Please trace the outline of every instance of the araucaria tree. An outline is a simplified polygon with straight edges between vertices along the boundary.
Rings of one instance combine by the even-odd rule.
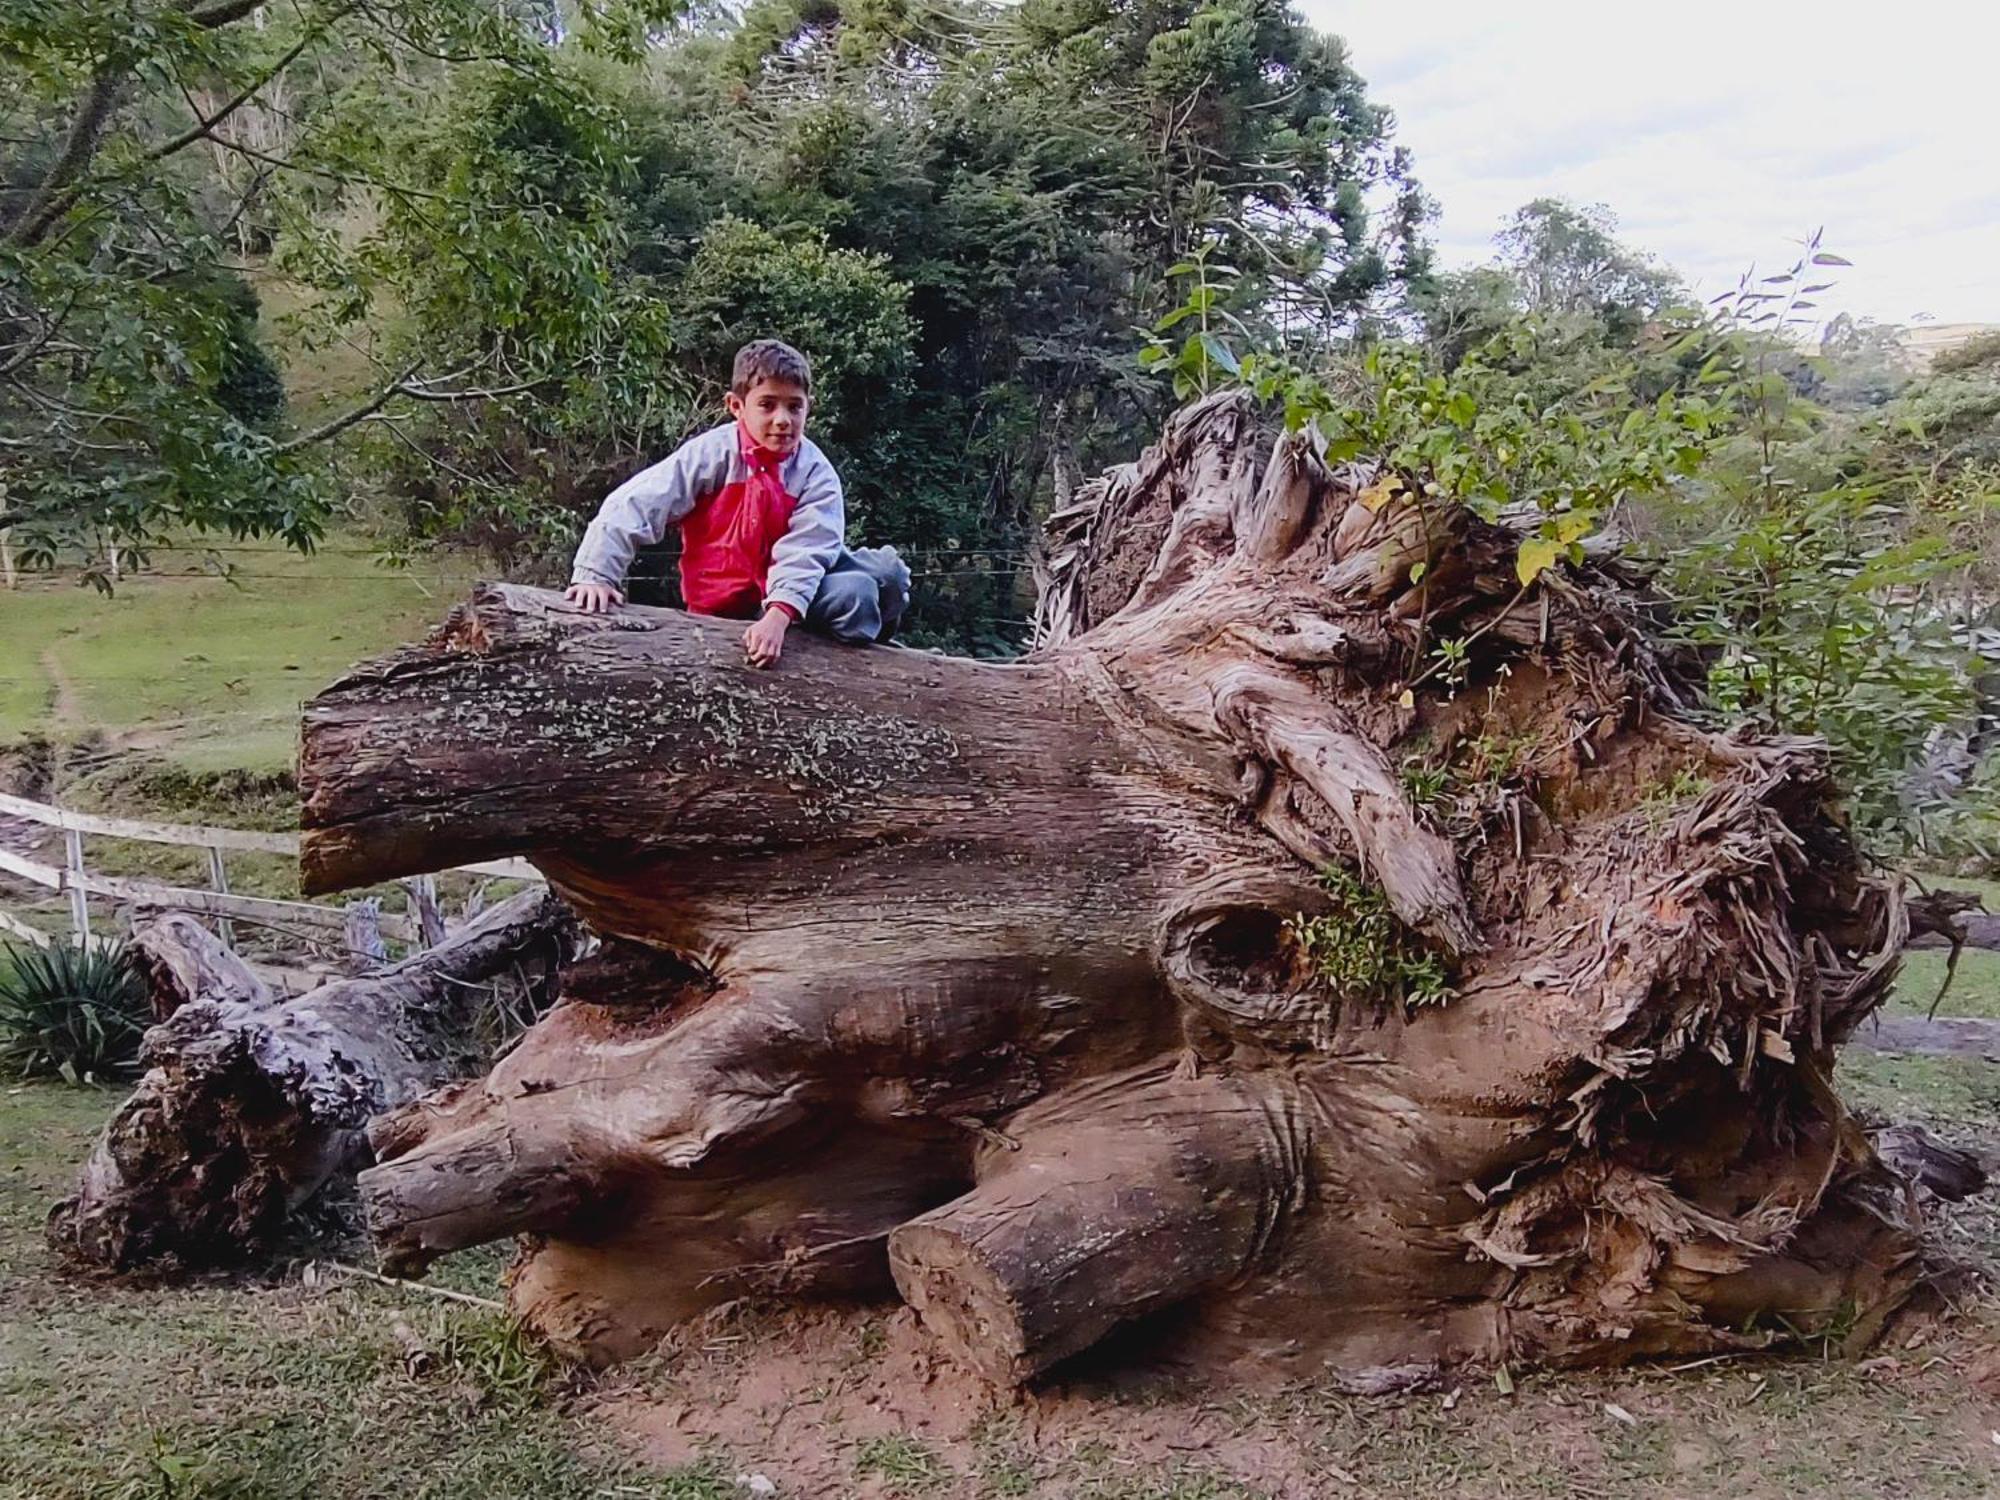
[[[1882,998],[1907,924],[1895,893],[1862,877],[1813,742],[1710,734],[1680,717],[1688,666],[1649,645],[1647,600],[1612,564],[1558,562],[1518,582],[1515,534],[1365,469],[1326,470],[1302,441],[1261,431],[1247,397],[1221,394],[1182,412],[1143,459],[1087,487],[1054,525],[1036,652],[1014,665],[803,643],[774,674],[744,668],[730,625],[660,611],[585,618],[531,589],[484,587],[426,643],[361,668],[307,706],[302,774],[305,879],[318,890],[504,853],[527,854],[605,940],[552,1010],[490,1074],[376,1121],[362,1195],[387,1262],[410,1273],[453,1248],[524,1235],[510,1295],[531,1328],[587,1358],[625,1357],[722,1299],[899,1293],[952,1354],[1003,1383],[1028,1379],[1127,1323],[1201,1364],[1334,1369],[1379,1389],[1463,1360],[1599,1361],[1756,1345],[1782,1330],[1873,1328],[1913,1285],[1917,1221],[1909,1188],[1878,1160],[1829,1085],[1835,1047]],[[1448,675],[1422,669],[1442,631],[1464,643]]]

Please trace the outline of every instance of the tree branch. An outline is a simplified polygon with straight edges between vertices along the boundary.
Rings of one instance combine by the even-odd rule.
[[[38,243],[80,194],[76,182],[95,154],[105,129],[118,104],[128,72],[122,67],[108,67],[96,74],[74,118],[62,152],[0,243],[15,248],[28,248]]]
[[[413,366],[367,401],[316,428],[280,444],[275,451],[280,455],[289,454],[327,440],[372,417],[397,396],[428,402],[451,402],[492,399],[531,390],[549,377],[543,377],[503,387],[443,390],[435,389],[435,382],[413,382],[410,377],[415,372]]]
[[[11,377],[36,357],[54,338],[73,309],[81,293],[73,289],[60,309],[45,320],[42,331],[19,352],[0,365],[0,379]]]
[[[292,47],[267,69],[208,117],[197,119],[196,123],[180,134],[149,150],[144,158],[145,162],[156,162],[205,138],[221,123],[245,104],[302,54],[304,50],[338,19],[353,9],[352,5],[336,10],[315,26],[306,30]]]
[[[279,444],[275,451],[280,455],[286,455],[330,439],[372,416],[397,395],[401,387],[416,370],[412,367],[363,404],[315,428]]]
[[[212,133],[204,132],[203,137],[213,142],[220,148],[277,168],[319,177],[349,185],[373,188],[393,194],[462,205],[469,200],[455,199],[450,195],[327,168],[299,163],[261,151]]]
[[[96,154],[131,73],[129,64],[109,62],[95,75],[72,123],[63,150],[14,222],[0,238],[0,245],[31,249],[82,196],[81,177]],[[357,0],[336,10],[308,31],[281,59],[213,115],[146,154],[144,162],[155,162],[203,138],[236,148],[212,134],[213,128],[244,104],[288,66],[330,25],[356,8]],[[188,20],[200,30],[214,30],[249,16],[264,0],[220,0],[214,4],[187,12]],[[280,166],[289,165],[273,158],[259,157]]]

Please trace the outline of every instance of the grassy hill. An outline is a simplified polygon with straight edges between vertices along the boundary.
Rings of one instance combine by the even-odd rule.
[[[275,771],[293,764],[298,704],[354,662],[426,631],[479,573],[477,564],[464,558],[430,558],[403,570],[385,567],[357,538],[336,537],[318,554],[302,557],[274,546],[244,545],[206,557],[198,551],[159,552],[150,571],[126,580],[110,598],[67,580],[24,579],[18,591],[0,593],[0,632],[11,647],[0,671],[0,747],[40,737],[60,745],[98,736],[197,775],[226,770]]]

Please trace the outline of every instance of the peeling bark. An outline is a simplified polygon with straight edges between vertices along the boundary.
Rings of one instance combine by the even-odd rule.
[[[730,625],[656,610],[587,617],[532,589],[484,586],[429,641],[362,668],[308,705],[302,768],[305,878],[316,889],[524,853],[610,943],[492,1074],[378,1120],[363,1195],[385,1256],[404,1271],[463,1244],[525,1235],[511,1290],[516,1312],[573,1354],[617,1359],[727,1297],[902,1292],[951,1353],[999,1381],[1026,1380],[1135,1319],[1192,1362],[1323,1371],[1374,1389],[1468,1360],[1587,1362],[1747,1346],[1851,1314],[1886,1317],[1915,1282],[1916,1204],[1829,1088],[1835,1048],[1886,993],[1909,925],[1898,892],[1867,880],[1835,816],[1819,744],[1712,735],[1680,719],[1694,668],[1650,645],[1651,604],[1612,558],[1517,583],[1514,534],[1268,435],[1233,395],[1188,408],[1139,462],[1085,486],[1052,526],[1035,654],[1008,666],[797,639],[776,673],[751,672]],[[1331,913],[1321,871],[1354,871],[1450,973],[1445,1003],[1407,1006],[1375,986],[1341,993],[1316,971],[1301,923]],[[1428,670],[1440,631],[1471,643],[1461,681]]]
[[[279,1003],[234,954],[186,917],[143,923],[136,942],[158,995],[172,996],[170,1015],[143,1038],[140,1082],[96,1142],[74,1196],[59,1206],[50,1221],[50,1240],[63,1255],[110,1270],[193,1268],[235,1262],[270,1247],[292,1214],[363,1152],[366,1121],[478,1066],[471,1020],[486,981],[520,963],[553,962],[569,954],[570,919],[553,896],[535,889],[495,907],[446,942],[367,976],[333,982]]]

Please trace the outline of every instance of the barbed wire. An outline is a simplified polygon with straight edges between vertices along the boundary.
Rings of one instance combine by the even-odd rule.
[[[233,569],[226,571],[200,570],[142,570],[125,575],[119,582],[126,584],[149,580],[172,581],[206,580],[226,583],[240,580],[279,581],[291,584],[337,583],[411,584],[416,585],[442,583],[436,576],[390,573],[347,574],[270,572]],[[1034,571],[1031,562],[1013,566],[957,569],[912,569],[911,578],[958,578],[1011,577]],[[676,576],[673,570],[635,569],[627,574],[628,580],[658,581]],[[14,592],[51,593],[79,586],[74,582],[51,582],[45,585],[32,583]]]
[[[144,555],[159,552],[229,553],[262,555],[275,557],[360,556],[383,557],[405,556],[435,560],[447,557],[468,558],[471,554],[444,552],[425,546],[402,552],[393,544],[376,547],[314,547],[307,552],[295,553],[283,547],[240,543],[159,543],[119,549]],[[900,557],[922,556],[965,557],[996,556],[1025,558],[1032,555],[1029,548],[964,548],[945,546],[918,547],[893,544]]]

